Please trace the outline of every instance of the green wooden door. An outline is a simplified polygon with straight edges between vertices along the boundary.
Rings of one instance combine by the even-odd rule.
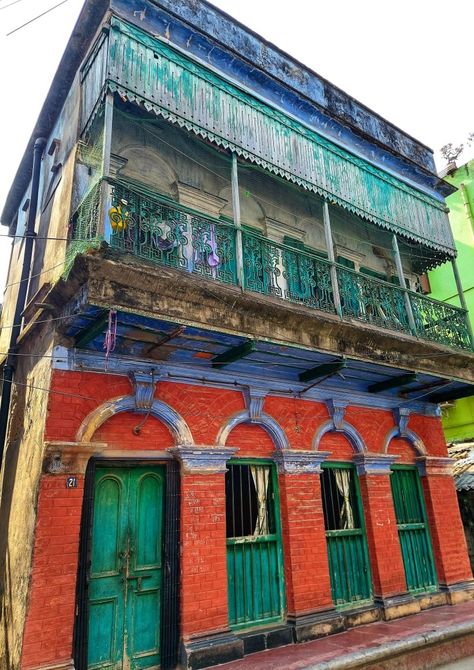
[[[276,472],[273,465],[251,462],[230,463],[226,476],[226,510],[229,622],[231,626],[239,628],[261,625],[281,620],[285,607],[282,551],[278,504]]]
[[[372,600],[372,584],[365,530],[357,477],[353,465],[339,463],[328,463],[323,465],[321,479],[323,507],[332,595],[334,604],[339,607],[355,606]]]
[[[164,476],[162,468],[98,468],[96,472],[91,540],[91,557],[88,584],[88,670],[126,670],[157,669],[160,663],[160,635],[162,572],[162,543]]]
[[[399,537],[404,565],[408,591],[419,593],[437,590],[438,585],[432,550],[430,534],[428,528],[421,484],[418,472],[415,467],[393,466],[391,478],[391,484]]]

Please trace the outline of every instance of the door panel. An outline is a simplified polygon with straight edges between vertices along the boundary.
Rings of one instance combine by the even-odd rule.
[[[404,565],[408,591],[421,593],[437,589],[437,580],[432,551],[431,542],[424,505],[418,471],[413,467],[394,467],[391,476],[391,484],[402,556]]]
[[[91,566],[89,580],[89,626],[88,649],[88,668],[115,669],[122,658],[122,646],[121,637],[124,625],[124,613],[122,605],[123,589],[121,566],[121,554],[127,538],[126,497],[126,482],[120,474],[109,471],[97,472],[95,484],[94,518],[92,532]]]
[[[160,660],[163,516],[164,478],[161,468],[100,468],[96,470],[93,518],[91,537],[91,564],[89,578],[88,670],[137,670],[158,668]]]

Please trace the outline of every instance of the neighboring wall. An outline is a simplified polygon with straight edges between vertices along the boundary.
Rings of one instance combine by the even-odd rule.
[[[458,253],[457,261],[463,287],[464,296],[469,310],[471,324],[474,328],[474,171],[474,158],[444,178],[459,189],[446,200],[450,211],[449,217]],[[458,441],[474,438],[474,397],[457,400],[452,406],[443,409],[443,424],[447,441]],[[433,297],[460,306],[460,301],[457,292],[451,265],[446,264],[429,273],[429,276]]]
[[[48,322],[48,312],[44,310],[39,320],[46,322],[20,341],[16,360],[5,455],[2,469],[0,486],[0,669],[14,670],[19,667],[24,619],[28,601],[38,488],[43,459],[43,432],[47,411],[55,320]],[[63,273],[68,231],[77,128],[78,92],[77,82],[71,90],[48,140],[42,162],[36,226],[37,238],[35,242],[28,292],[28,301],[45,285],[54,283]],[[21,273],[25,243],[23,236],[27,220],[27,212],[23,211],[23,205],[29,197],[28,191],[23,196],[18,214],[8,277],[0,333],[0,358],[8,350]],[[39,295],[34,301],[42,301],[44,295]],[[62,520],[54,519],[51,523],[60,524]]]

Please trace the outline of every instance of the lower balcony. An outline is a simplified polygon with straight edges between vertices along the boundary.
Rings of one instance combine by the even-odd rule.
[[[387,330],[401,332],[450,347],[467,350],[472,350],[467,312],[461,308],[429,298],[424,295],[349,269],[337,263],[332,263],[313,252],[274,242],[251,230],[237,229],[231,221],[210,218],[136,185],[100,181],[84,199],[72,217],[70,257],[105,240],[111,248],[155,264],[176,268],[214,281],[241,286],[245,290],[270,295],[320,311],[338,315],[344,320],[356,320]],[[109,197],[103,198],[104,186]]]

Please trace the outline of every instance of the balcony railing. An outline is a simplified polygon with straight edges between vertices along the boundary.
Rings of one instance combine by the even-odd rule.
[[[230,223],[210,218],[135,186],[114,182],[111,191],[111,205],[108,209],[108,221],[100,226],[98,198],[100,184],[90,191],[73,216],[72,231],[73,248],[81,249],[88,239],[95,243],[100,228],[112,248],[157,264],[180,269],[203,276],[207,279],[238,285],[236,228]],[[466,310],[433,299],[335,264],[342,319],[353,319],[387,329],[406,333],[452,347],[471,350],[471,345]],[[274,296],[315,309],[337,314],[331,275],[331,263],[315,254],[272,241],[256,233],[243,230],[242,235],[243,289]],[[404,294],[409,296],[415,323],[415,333],[410,328]]]

